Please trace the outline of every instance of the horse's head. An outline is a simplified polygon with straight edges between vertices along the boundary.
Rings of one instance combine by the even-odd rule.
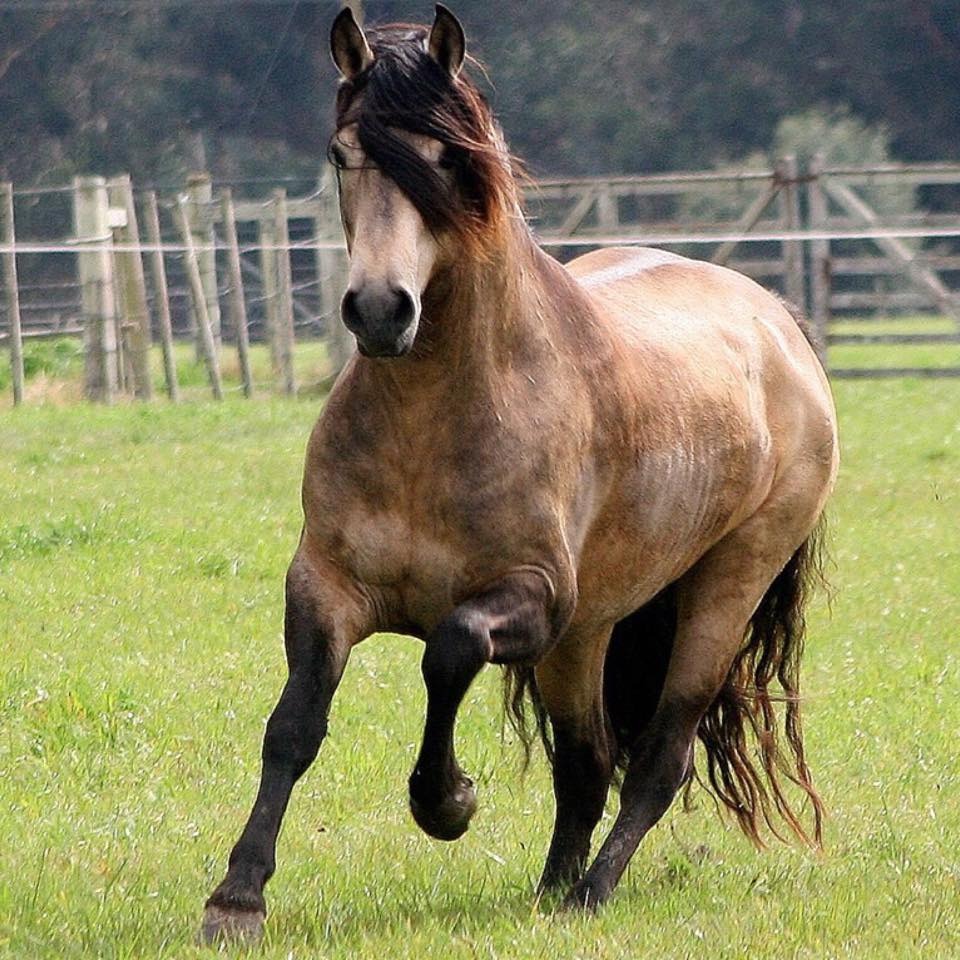
[[[330,160],[337,169],[342,220],[350,257],[349,283],[340,308],[344,323],[356,337],[361,354],[374,357],[398,357],[412,350],[419,326],[422,293],[441,270],[488,243],[508,209],[516,207],[516,193],[505,146],[483,97],[461,72],[466,56],[464,31],[456,17],[440,4],[432,28],[404,25],[384,26],[365,35],[347,7],[336,17],[331,34],[331,52],[342,79],[337,98],[336,131],[330,143]]]

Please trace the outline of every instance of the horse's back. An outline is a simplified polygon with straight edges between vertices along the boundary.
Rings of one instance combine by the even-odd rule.
[[[606,248],[585,254],[567,264],[567,268],[609,321],[622,326],[626,333],[643,332],[645,339],[674,341],[688,334],[699,338],[725,335],[732,331],[741,333],[757,326],[774,324],[788,335],[794,347],[805,340],[794,317],[777,297],[746,276],[728,268],[652,248]]]
[[[822,410],[833,410],[824,370],[807,335],[790,309],[777,297],[746,276],[730,269],[652,248],[608,248],[586,254],[566,264],[568,270],[591,299],[603,327],[614,337],[645,356],[647,364],[660,365],[665,383],[682,374],[690,387],[699,382],[708,391],[712,383],[765,383],[773,400],[778,392],[786,400],[795,398],[797,390]]]

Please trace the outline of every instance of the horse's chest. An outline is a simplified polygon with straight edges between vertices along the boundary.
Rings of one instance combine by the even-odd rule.
[[[438,531],[426,529],[403,511],[373,511],[366,509],[348,511],[342,519],[339,541],[339,550],[346,565],[360,581],[371,585],[398,586],[413,583],[440,583],[455,580],[462,565],[462,558],[451,542]]]
[[[393,476],[393,482],[376,498],[346,494],[332,510],[308,511],[321,528],[314,533],[338,566],[371,594],[386,621],[422,625],[426,630],[463,598],[518,564],[528,564],[550,555],[557,536],[555,517],[540,501],[510,489],[508,470],[489,471],[460,469]],[[366,488],[363,484],[350,485],[354,491]]]
[[[544,486],[542,462],[546,456],[491,416],[492,424],[478,419],[479,413],[456,430],[432,426],[401,445],[390,431],[372,437],[369,448],[352,450],[349,457],[339,456],[325,437],[309,462],[305,486],[305,507],[312,537],[345,573],[370,594],[386,620],[423,625],[448,612],[453,605],[514,567],[549,560],[564,547],[556,500]]]
[[[414,513],[398,509],[377,511],[359,508],[342,514],[339,528],[331,543],[338,562],[373,598],[385,624],[416,624],[428,631],[461,598],[488,575],[482,568],[487,551],[471,545],[461,524],[449,521],[441,525],[433,524],[429,511]]]

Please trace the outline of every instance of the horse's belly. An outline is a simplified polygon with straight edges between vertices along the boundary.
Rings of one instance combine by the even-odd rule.
[[[745,447],[706,455],[701,451],[678,448],[658,454],[648,454],[618,478],[586,537],[578,563],[579,615],[588,620],[617,620],[630,613],[687,570],[727,532],[737,526],[759,508],[770,489],[775,465],[761,431]]]

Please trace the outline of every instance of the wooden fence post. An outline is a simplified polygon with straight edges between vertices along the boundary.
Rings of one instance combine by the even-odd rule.
[[[332,380],[345,365],[353,350],[353,338],[342,322],[340,316],[340,303],[347,284],[347,258],[344,250],[317,247],[316,256],[317,273],[320,286],[320,309],[326,323],[326,345]],[[342,241],[336,180],[334,172],[328,166],[321,175],[319,189],[320,216],[316,219],[315,232],[319,241],[325,243]]]
[[[198,324],[200,329],[202,355],[206,365],[214,399],[221,400],[223,395],[219,359],[209,320],[206,297],[189,219],[189,198],[180,196],[176,209],[179,225],[185,248],[185,265]]]
[[[616,232],[619,226],[619,216],[617,198],[612,194],[609,183],[605,183],[600,186],[596,199],[598,226],[609,235]]]
[[[9,248],[3,255],[3,266],[9,334],[13,395],[13,403],[16,407],[23,401],[25,373],[24,368],[21,323],[15,245],[15,231],[13,189],[12,183],[5,182],[0,185],[0,219],[2,223],[0,241]]]
[[[283,392],[289,395],[296,395],[296,383],[293,359],[293,353],[295,340],[293,310],[292,275],[289,242],[288,214],[285,189],[279,188],[273,191],[274,232],[276,248],[275,253],[277,288],[277,361]]]
[[[95,245],[97,249],[78,252],[78,268],[81,291],[85,355],[85,392],[88,399],[109,403],[114,399],[118,384],[117,348],[112,263],[110,248],[112,237],[108,224],[109,210],[106,182],[102,176],[74,178],[74,225],[77,239],[86,245]]]
[[[830,317],[831,274],[830,243],[828,239],[813,239],[811,243],[811,317],[815,333],[825,361],[827,356],[827,334]],[[809,227],[815,231],[824,231],[828,221],[828,204],[821,180],[824,167],[824,155],[818,152],[812,158],[807,169],[808,179],[807,195]]]
[[[165,375],[166,388],[169,399],[174,402],[179,402],[179,391],[173,342],[172,327],[167,280],[162,248],[162,236],[159,220],[159,212],[156,192],[151,190],[146,193],[144,201],[145,225],[149,244],[151,248],[150,258],[154,292],[157,306]]]
[[[269,348],[271,367],[275,372],[279,367],[277,344],[279,325],[279,314],[277,274],[275,218],[267,211],[258,221],[258,234],[261,286],[264,312],[265,338]]]
[[[800,210],[797,186],[797,163],[795,155],[788,155],[777,162],[776,169],[777,177],[781,185],[780,200],[781,223],[784,230],[795,231],[800,228]],[[806,305],[803,242],[797,240],[783,241],[784,289],[787,300],[797,307],[802,313],[806,313]]]
[[[215,347],[218,353],[221,346],[221,319],[216,268],[215,232],[213,225],[212,207],[213,203],[211,177],[206,173],[196,173],[188,176],[187,187],[190,202],[188,209],[191,234],[202,282],[210,327]],[[203,333],[200,329],[197,345],[200,356],[203,352]]]
[[[230,315],[236,332],[238,356],[244,395],[248,397],[252,396],[254,388],[250,364],[248,324],[244,295],[241,262],[232,192],[228,186],[221,189],[221,205],[223,229],[227,247],[229,278],[229,293]]]
[[[108,195],[111,205],[119,214],[113,227],[114,243],[127,249],[114,250],[114,261],[122,315],[120,328],[124,343],[125,355],[129,356],[135,396],[142,400],[150,400],[153,394],[150,367],[150,319],[140,247],[140,240],[130,176],[125,174],[109,179],[108,184]]]

